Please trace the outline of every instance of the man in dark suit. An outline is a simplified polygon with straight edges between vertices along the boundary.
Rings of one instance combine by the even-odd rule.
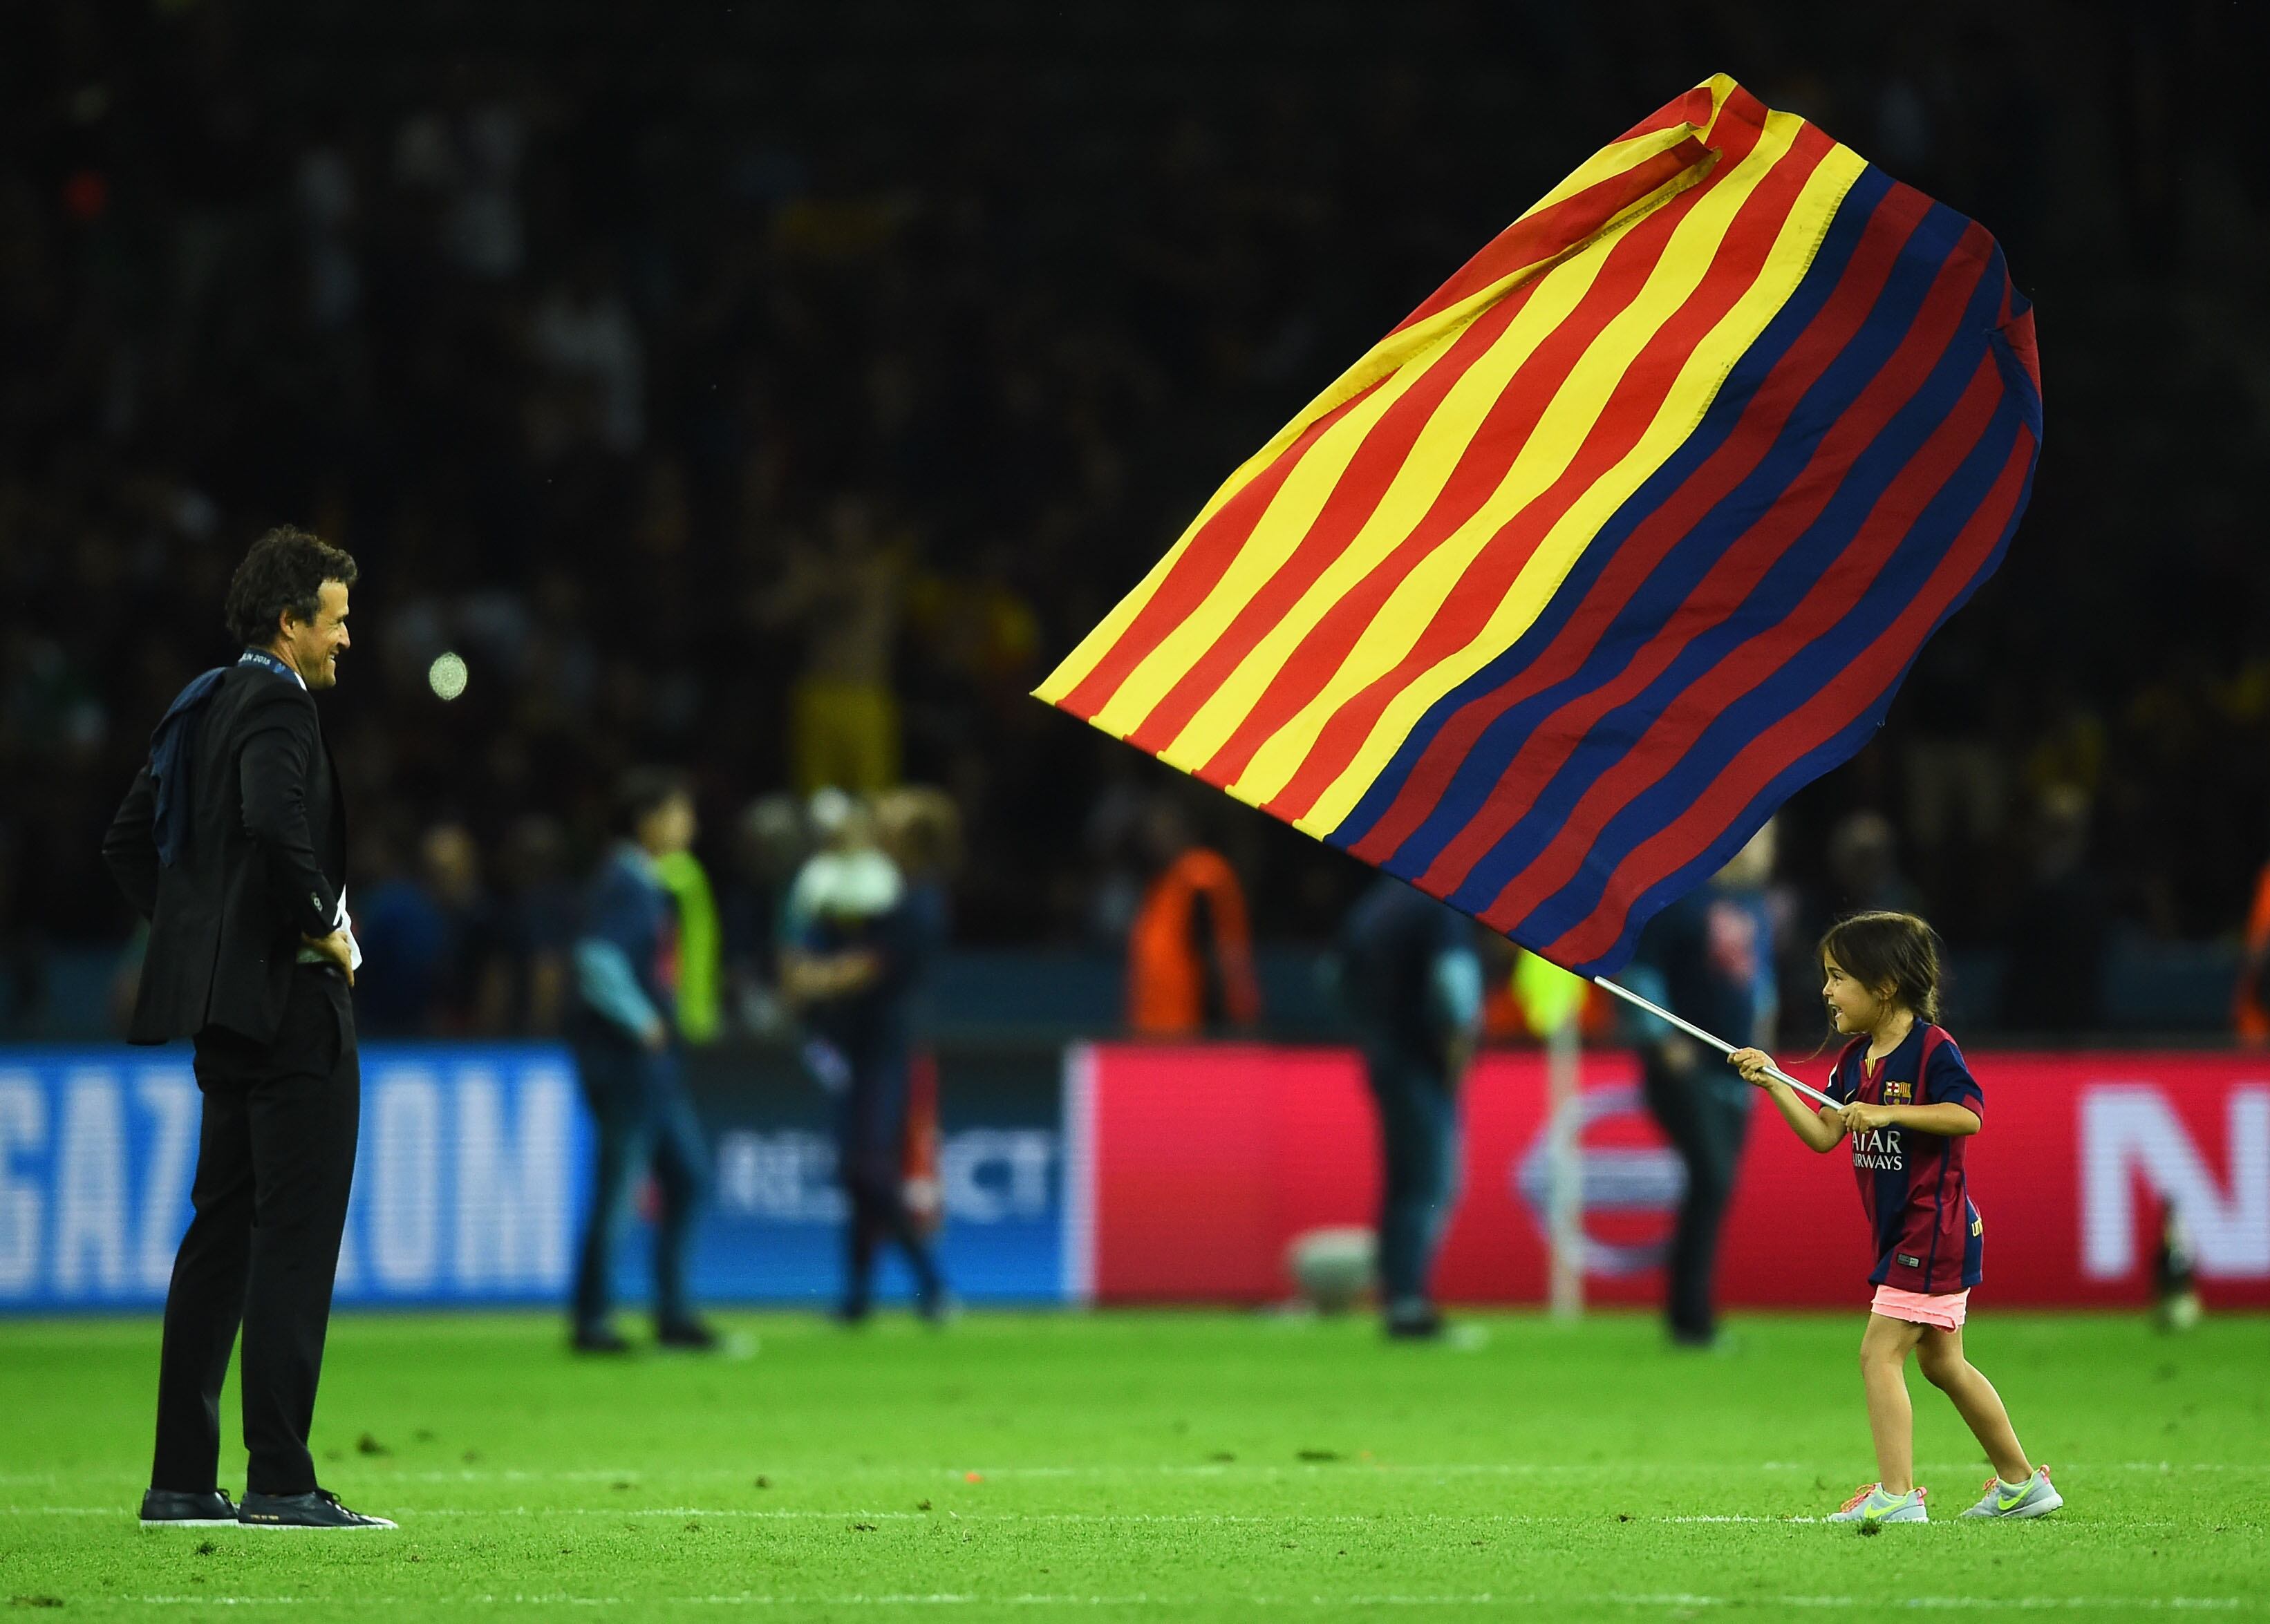
[[[190,1225],[178,1252],[165,1311],[154,1469],[141,1515],[145,1524],[365,1529],[395,1525],[350,1511],[317,1485],[308,1443],[355,1154],[360,1079],[350,988],[360,957],[346,923],[345,806],[312,694],[334,684],[357,566],[346,553],[288,526],[259,538],[231,580],[225,618],[243,651],[236,664],[200,675],[174,700],[152,737],[151,752],[104,840],[103,855],[122,892],[151,923],[129,1041],[149,1045],[190,1037],[204,1108]],[[241,1508],[218,1488],[219,1397],[241,1321],[248,1484]]]

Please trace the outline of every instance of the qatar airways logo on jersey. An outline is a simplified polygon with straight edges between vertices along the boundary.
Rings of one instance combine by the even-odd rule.
[[[1858,1129],[1852,1133],[1852,1156],[1855,1168],[1882,1171],[1903,1171],[1905,1165],[1901,1130],[1888,1128]]]

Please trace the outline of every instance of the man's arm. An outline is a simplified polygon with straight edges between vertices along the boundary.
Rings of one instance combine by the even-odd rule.
[[[627,1037],[657,1051],[668,1045],[668,1027],[657,1008],[640,986],[627,954],[615,941],[594,934],[577,939],[573,952],[579,992],[584,1003]]]
[[[1430,968],[1428,998],[1430,1020],[1440,1042],[1447,1078],[1455,1085],[1471,1064],[1481,1027],[1485,990],[1480,957],[1470,949],[1462,945],[1438,953]]]
[[[159,865],[153,838],[154,785],[146,762],[137,775],[102,842],[102,857],[121,892],[145,921],[153,916],[159,885]]]
[[[265,855],[273,889],[290,910],[300,934],[308,938],[327,938],[334,930],[338,900],[336,889],[323,872],[315,855],[307,808],[307,782],[315,758],[315,720],[311,706],[288,703],[271,705],[261,728],[251,735],[241,752],[239,773],[241,813],[244,827]]]

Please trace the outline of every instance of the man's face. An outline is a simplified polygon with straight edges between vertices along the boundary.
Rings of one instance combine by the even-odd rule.
[[[679,793],[658,805],[641,819],[637,833],[640,843],[656,857],[673,855],[689,849],[698,830],[694,805],[690,797]]]
[[[319,589],[316,613],[312,620],[300,621],[286,611],[280,622],[285,656],[313,691],[335,686],[338,655],[352,645],[346,621],[349,613],[348,588],[338,581],[325,581]]]

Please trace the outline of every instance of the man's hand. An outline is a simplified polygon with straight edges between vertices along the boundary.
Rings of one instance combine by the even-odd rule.
[[[1683,1078],[1688,1076],[1698,1067],[1702,1051],[1699,1046],[1682,1035],[1673,1034],[1659,1040],[1655,1046],[1659,1060],[1672,1074]]]
[[[336,964],[352,988],[354,982],[352,945],[347,931],[343,927],[321,937],[303,935],[300,939],[303,946],[320,953]]]
[[[829,953],[810,953],[792,949],[782,956],[779,987],[784,999],[795,1007],[857,993],[879,978],[883,968],[879,955],[870,950],[850,950]]]

